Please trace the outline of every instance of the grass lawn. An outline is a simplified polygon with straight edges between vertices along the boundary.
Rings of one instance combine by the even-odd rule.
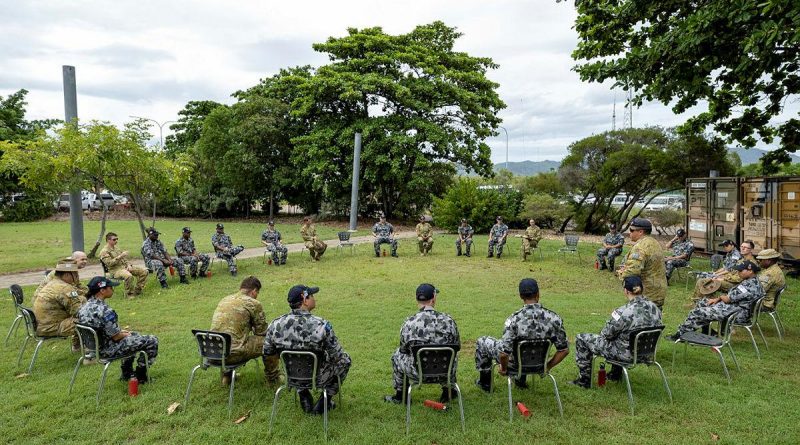
[[[57,260],[71,254],[70,228],[69,221],[43,221],[28,223],[0,223],[0,239],[5,240],[0,245],[0,273],[9,273],[48,268],[52,268]],[[215,232],[216,221],[192,220],[158,220],[156,226],[161,233],[160,238],[170,253],[174,254],[174,243],[181,235],[183,226],[191,227],[196,247],[202,252],[213,252],[210,239]],[[128,250],[138,259],[142,243],[138,220],[109,220],[106,225],[106,233],[112,231],[120,236],[119,247],[124,250]],[[248,248],[261,246],[260,235],[267,225],[263,223],[237,222],[225,222],[225,231],[232,239],[234,245],[241,244]],[[302,242],[300,235],[300,224],[282,224],[278,221],[276,227],[281,233],[285,244]],[[100,221],[84,221],[84,237],[87,251],[93,247],[99,233]],[[336,239],[336,232],[344,228],[337,229],[332,226],[317,224],[317,233],[323,239]],[[100,249],[106,243],[103,238]]]
[[[637,415],[630,416],[624,384],[610,382],[603,389],[583,390],[566,384],[577,376],[572,347],[576,333],[599,332],[612,310],[624,303],[620,281],[610,274],[592,269],[594,245],[582,245],[583,260],[557,257],[558,241],[543,241],[545,260],[523,263],[518,260],[519,238],[509,240],[514,252],[499,260],[485,258],[486,239],[479,237],[474,257],[454,257],[453,236],[437,236],[432,257],[419,258],[411,241],[400,242],[400,258],[373,258],[370,247],[358,245],[356,254],[328,252],[320,263],[310,262],[307,255],[291,254],[287,267],[267,267],[255,259],[240,262],[240,278],[231,278],[218,261],[212,279],[181,287],[173,277],[170,290],[162,291],[152,279],[142,298],[131,301],[116,296],[108,302],[118,311],[121,326],[160,337],[160,355],[151,372],[156,381],[142,387],[140,397],[128,398],[126,384],[118,380],[118,365],[112,366],[100,410],[94,409],[100,366],[81,368],[72,397],[66,394],[75,358],[66,341],[45,344],[32,375],[20,377],[33,352],[30,344],[19,369],[15,365],[21,334],[0,351],[0,434],[10,443],[321,443],[322,418],[304,415],[291,396],[282,396],[273,436],[267,434],[274,388],[265,387],[260,367],[248,364],[237,381],[233,416],[226,415],[227,390],[220,385],[218,371],[198,372],[188,410],[167,415],[167,407],[174,402],[182,402],[190,370],[199,361],[191,328],[207,329],[217,301],[235,291],[241,278],[254,273],[264,284],[260,297],[270,319],[287,312],[286,292],[295,283],[321,286],[316,314],[329,319],[354,364],[343,386],[344,405],[330,413],[330,443],[508,444],[525,443],[798,443],[800,418],[800,337],[798,307],[800,283],[791,279],[780,309],[788,333],[782,344],[767,321],[763,319],[769,347],[758,361],[743,330],[736,333],[734,343],[742,370],[731,369],[733,384],[727,385],[717,358],[708,350],[691,348],[686,359],[680,350],[674,367],[669,365],[674,346],[663,341],[659,353],[676,400],[670,405],[655,368],[637,368],[631,372]],[[544,305],[562,315],[571,343],[571,354],[554,370],[564,406],[564,420],[559,418],[549,381],[537,380],[534,390],[514,390],[514,400],[524,401],[533,414],[527,421],[516,413],[513,424],[508,423],[505,387],[499,378],[495,381],[500,390],[489,396],[475,387],[474,342],[480,335],[501,335],[504,319],[521,305],[516,291],[519,279],[531,276],[539,281]],[[399,329],[404,319],[416,310],[413,292],[420,282],[432,282],[441,290],[437,308],[455,317],[463,340],[457,377],[463,390],[467,429],[462,435],[456,410],[442,413],[421,406],[424,399],[437,399],[440,389],[431,385],[414,392],[411,435],[405,436],[404,407],[383,403],[383,396],[392,392],[390,356],[398,343]],[[685,318],[689,290],[677,283],[670,287],[664,314],[668,334]],[[261,227],[230,224],[234,239],[253,244]],[[11,320],[11,302],[6,298],[0,331],[5,336]],[[132,226],[115,223],[109,228],[122,233],[123,239],[136,237]],[[18,228],[46,240],[50,228]],[[211,224],[193,224],[198,233],[211,233]],[[177,234],[178,227],[163,223],[164,231]],[[709,266],[700,258],[692,261],[699,270]],[[238,425],[232,421],[248,412],[250,418]]]

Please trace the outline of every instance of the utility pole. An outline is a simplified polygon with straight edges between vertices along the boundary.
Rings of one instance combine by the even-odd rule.
[[[362,139],[361,133],[356,133],[354,143],[353,170],[352,176],[351,199],[350,222],[349,232],[355,232],[357,225],[358,202],[358,190],[360,167],[360,159]]]
[[[70,230],[72,247],[72,251],[84,251],[84,237],[81,192],[79,188],[75,188],[69,191],[70,213]],[[65,111],[65,120],[68,125],[78,125],[76,81],[76,76],[75,67],[64,65],[62,69]]]

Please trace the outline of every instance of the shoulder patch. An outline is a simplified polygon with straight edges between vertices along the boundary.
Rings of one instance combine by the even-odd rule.
[[[621,318],[621,316],[618,311],[616,311],[616,310],[612,312],[611,315],[614,320],[617,321]]]
[[[637,260],[640,259],[640,256],[638,252],[635,252],[631,254],[631,259]]]
[[[109,322],[114,322],[117,320],[117,316],[116,312],[112,310],[112,311],[107,312],[104,317],[104,321],[105,320]]]
[[[332,327],[330,323],[326,321],[324,327],[326,332],[329,333],[332,331]]]
[[[78,296],[78,292],[76,291],[72,291],[71,293],[70,291],[69,297],[72,298],[77,298]]]

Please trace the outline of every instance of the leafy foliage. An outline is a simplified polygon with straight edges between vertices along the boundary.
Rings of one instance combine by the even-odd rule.
[[[558,228],[571,215],[570,206],[546,193],[532,193],[524,196],[524,207],[520,216],[524,219],[535,219],[539,227],[548,228]]]
[[[497,189],[479,188],[480,182],[473,178],[459,178],[447,191],[442,198],[433,198],[432,214],[437,225],[451,231],[455,231],[462,218],[467,218],[476,232],[487,232],[495,222],[496,216],[502,216],[508,222],[514,220],[519,213],[522,203],[522,195],[512,188],[501,188]]]

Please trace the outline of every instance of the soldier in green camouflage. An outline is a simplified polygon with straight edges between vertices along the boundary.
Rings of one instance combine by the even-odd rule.
[[[629,302],[611,312],[611,317],[599,334],[580,333],[576,336],[575,351],[576,364],[579,370],[579,377],[571,383],[584,388],[590,388],[592,360],[594,356],[601,356],[611,359],[627,362],[632,360],[629,349],[629,341],[630,333],[638,329],[661,326],[661,310],[643,295],[644,290],[642,281],[639,276],[629,276],[623,279],[623,292]],[[621,378],[622,368],[614,365],[606,377],[615,382]]]
[[[258,357],[262,357],[267,382],[272,385],[279,383],[280,373],[278,369],[278,356],[265,356],[263,350],[267,328],[266,317],[261,303],[257,299],[262,286],[260,280],[253,276],[249,276],[241,282],[239,292],[225,297],[219,302],[212,317],[211,330],[231,334],[231,347],[230,356],[226,359],[226,363],[233,364],[245,362]],[[222,376],[223,384],[230,385],[231,372],[225,372]]]
[[[660,308],[663,306],[667,291],[666,273],[663,259],[664,255],[660,244],[650,235],[652,231],[652,224],[648,219],[636,218],[630,224],[630,239],[636,243],[627,254],[624,264],[617,273],[621,279],[631,276],[640,276],[644,287],[647,291],[647,297]]]
[[[765,293],[762,310],[770,312],[775,310],[775,298],[778,291],[786,285],[785,276],[778,263],[780,257],[780,253],[773,249],[763,249],[756,257],[762,270],[758,275],[759,280]]]
[[[666,278],[668,283],[675,268],[684,267],[688,266],[694,249],[692,241],[688,239],[686,231],[683,229],[678,229],[674,238],[668,243],[667,248],[671,248],[673,255],[664,257]]]
[[[522,237],[522,247],[521,251],[522,261],[526,261],[528,255],[532,254],[534,249],[538,247],[538,243],[542,238],[542,229],[537,226],[534,219],[529,219],[529,225]]]
[[[55,276],[55,270],[51,270],[45,277],[34,292],[32,297],[31,304],[35,302],[39,292],[43,289],[46,284],[53,280]],[[76,261],[79,270],[84,268],[87,265],[88,261],[87,255],[81,251],[74,251],[70,258]],[[78,278],[75,286],[80,296],[85,297],[88,291],[88,287],[82,284]]]
[[[54,278],[42,288],[33,305],[33,312],[37,320],[36,334],[45,337],[68,337],[72,335],[73,351],[78,351],[80,346],[77,336],[74,336],[75,330],[76,315],[81,306],[87,301],[80,295],[75,285],[78,281],[78,266],[75,260],[68,258],[62,260],[56,265]]]
[[[149,271],[143,267],[131,264],[128,260],[129,252],[121,249],[117,247],[119,239],[117,234],[113,232],[109,232],[105,237],[107,243],[100,252],[99,257],[101,262],[107,270],[111,278],[125,280],[126,296],[130,298],[140,295],[147,281]]]
[[[178,257],[185,265],[188,264],[191,278],[205,278],[209,266],[211,261],[210,256],[206,254],[200,253],[196,250],[195,244],[191,236],[192,230],[188,227],[182,228],[182,236],[175,242],[175,250]],[[199,268],[199,276],[198,273],[198,263],[202,264]]]
[[[433,242],[433,231],[431,225],[426,221],[425,216],[420,216],[419,221],[420,221],[416,226],[416,233],[418,240],[418,246],[421,257],[428,254],[432,248]]]
[[[300,232],[302,238],[305,246],[308,250],[311,257],[314,261],[320,261],[321,257],[325,252],[327,248],[327,244],[318,238],[314,224],[311,221],[309,216],[304,217]]]
[[[475,363],[480,376],[476,383],[480,389],[489,392],[491,385],[491,366],[494,359],[499,365],[499,373],[506,376],[510,367],[513,371],[516,367],[513,347],[516,342],[526,340],[548,340],[555,346],[557,353],[547,362],[547,370],[551,370],[567,356],[569,351],[569,346],[562,319],[558,314],[543,307],[539,302],[540,297],[538,284],[535,279],[527,278],[520,281],[519,286],[519,296],[523,301],[523,307],[514,313],[506,319],[501,339],[485,336],[479,337],[476,342]],[[516,385],[523,388],[527,387],[526,376],[515,378]]]

